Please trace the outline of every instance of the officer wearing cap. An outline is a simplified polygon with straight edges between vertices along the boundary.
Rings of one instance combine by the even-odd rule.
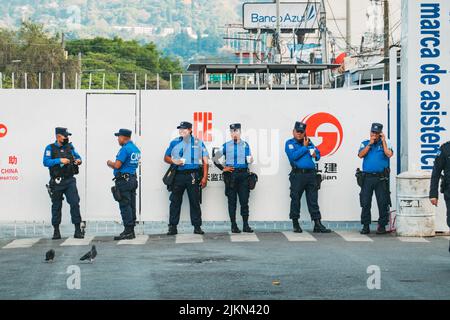
[[[317,173],[315,164],[320,158],[320,151],[314,145],[306,135],[306,124],[301,122],[296,122],[293,131],[293,137],[285,142],[285,151],[292,167],[292,170],[289,176],[290,184],[290,195],[291,199],[290,210],[290,218],[293,222],[293,231],[297,233],[303,232],[299,224],[300,212],[300,205],[303,192],[306,192],[306,198],[309,212],[314,223],[314,227],[313,232],[322,233],[328,233],[332,231],[326,228],[321,222],[321,215],[318,203],[318,196]]]
[[[80,208],[79,204],[80,200],[74,175],[78,173],[78,167],[82,162],[80,155],[76,151],[69,139],[70,133],[66,128],[58,127],[55,129],[56,139],[55,143],[48,145],[45,149],[43,159],[43,165],[49,169],[50,175],[50,180],[48,188],[52,203],[52,225],[54,229],[54,233],[52,239],[61,239],[60,229],[61,219],[62,203],[64,194],[70,206],[71,221],[75,226],[74,238],[84,238],[84,233],[81,229],[81,225],[82,219],[80,213]]]
[[[382,132],[384,126],[379,123],[373,123],[371,127],[370,138],[362,142],[359,149],[358,156],[363,159],[362,182],[360,197],[360,203],[362,208],[361,217],[361,224],[364,226],[360,232],[362,234],[370,234],[371,212],[371,208],[373,192],[375,191],[379,212],[379,216],[377,234],[386,234],[386,226],[389,219],[389,205],[390,201],[389,186],[389,160],[393,155],[393,150],[389,141]]]
[[[441,191],[444,195],[444,199],[446,204],[447,212],[447,223],[450,228],[450,140],[441,146],[438,151],[435,160],[432,172],[430,187],[429,197],[431,202],[434,206],[438,206],[439,188],[439,180],[442,179],[441,184]],[[443,170],[443,177],[441,175]]]
[[[249,233],[254,232],[248,224],[249,214],[249,199],[250,191],[248,183],[249,171],[248,164],[253,162],[249,144],[241,139],[241,124],[238,123],[229,125],[232,139],[224,144],[221,149],[213,154],[213,159],[214,163],[223,173],[225,184],[225,193],[228,199],[228,206],[232,233],[240,233],[241,231],[238,227],[236,221],[237,198],[239,198],[241,209],[241,214],[243,221],[243,231]],[[218,161],[223,155],[225,158],[225,167]]]
[[[118,142],[121,148],[116,156],[116,161],[107,160],[107,166],[114,170],[113,171],[115,184],[115,200],[119,202],[120,211],[124,227],[124,231],[118,236],[113,239],[116,240],[120,240],[135,239],[135,234],[134,229],[136,222],[136,192],[138,185],[136,171],[140,163],[141,153],[138,147],[131,141],[132,131],[127,129],[121,129],[114,135],[118,138]]]
[[[201,189],[205,188],[207,184],[208,172],[208,160],[209,154],[203,142],[192,135],[192,124],[188,122],[184,121],[177,127],[180,136],[172,141],[165,152],[164,161],[169,164],[176,166],[176,172],[170,197],[170,214],[168,235],[173,235],[177,234],[177,226],[179,222],[183,195],[186,189],[190,205],[190,214],[191,222],[194,227],[194,234],[205,234],[201,228],[202,223],[201,214]]]

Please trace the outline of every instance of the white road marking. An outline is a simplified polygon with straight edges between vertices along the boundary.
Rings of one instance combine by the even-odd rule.
[[[28,238],[24,239],[18,239],[14,240],[3,247],[3,249],[25,248],[27,248],[31,247],[38,242],[41,238]]]
[[[179,244],[192,243],[202,243],[203,241],[203,237],[202,235],[192,234],[177,234],[176,237],[175,243]]]
[[[426,243],[430,241],[422,237],[404,237],[398,236],[397,239],[403,242],[421,243]]]
[[[88,246],[94,238],[94,236],[87,236],[83,239],[69,238],[64,241],[60,246]]]
[[[116,244],[119,245],[145,245],[149,237],[148,235],[137,235],[135,239],[127,240],[121,240]]]
[[[304,231],[302,232],[304,233],[295,233],[291,231],[284,231],[286,232],[282,232],[287,239],[291,242],[311,242],[316,241],[318,240],[309,233]]]
[[[255,233],[241,233],[239,234],[229,232],[231,242],[258,242],[259,240]]]
[[[335,233],[342,237],[345,241],[352,242],[373,242],[373,240],[369,237],[367,235],[363,235],[356,231],[353,232],[349,231],[335,231]]]

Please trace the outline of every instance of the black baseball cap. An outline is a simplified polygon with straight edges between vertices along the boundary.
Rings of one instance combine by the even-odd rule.
[[[56,136],[58,134],[65,136],[66,137],[73,135],[69,132],[68,132],[67,128],[62,127],[59,127],[55,128],[55,132]]]
[[[294,127],[294,131],[295,130],[299,132],[305,132],[306,128],[306,124],[302,122],[296,122]]]
[[[128,129],[120,129],[117,133],[113,134],[118,137],[119,136],[131,137],[132,133],[132,131]]]
[[[371,132],[380,133],[382,132],[383,126],[382,124],[378,123],[373,123],[371,127]]]
[[[181,122],[179,126],[178,125],[177,129],[192,129],[192,123],[186,121],[182,121],[184,122]]]

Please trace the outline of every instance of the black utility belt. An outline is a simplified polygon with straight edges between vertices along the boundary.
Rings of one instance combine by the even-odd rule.
[[[136,174],[124,173],[125,174],[120,173],[118,174],[117,174],[113,180],[113,181],[122,180],[122,179],[127,180],[131,178],[131,177],[135,178],[137,177]]]
[[[74,176],[72,175],[68,176],[65,176],[51,177],[51,180],[54,180],[56,183],[56,181],[60,181],[71,178]]]
[[[187,174],[198,173],[199,171],[199,169],[195,169],[191,170],[177,170],[176,173],[179,174]]]
[[[232,171],[234,174],[234,172],[237,173],[247,172],[249,171],[248,168],[237,168]]]
[[[300,173],[304,174],[309,173],[316,173],[316,170],[314,169],[305,169],[297,168],[293,168],[292,172],[293,171],[295,173]]]
[[[382,172],[376,173],[362,172],[363,176],[375,177],[384,178],[382,177],[387,177],[388,175],[386,173]]]

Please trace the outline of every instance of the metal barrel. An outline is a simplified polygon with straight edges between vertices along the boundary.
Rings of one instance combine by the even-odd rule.
[[[397,197],[396,230],[398,236],[422,237],[435,236],[435,209],[429,201],[429,190],[431,173],[426,171],[408,171],[402,173],[397,176]]]

